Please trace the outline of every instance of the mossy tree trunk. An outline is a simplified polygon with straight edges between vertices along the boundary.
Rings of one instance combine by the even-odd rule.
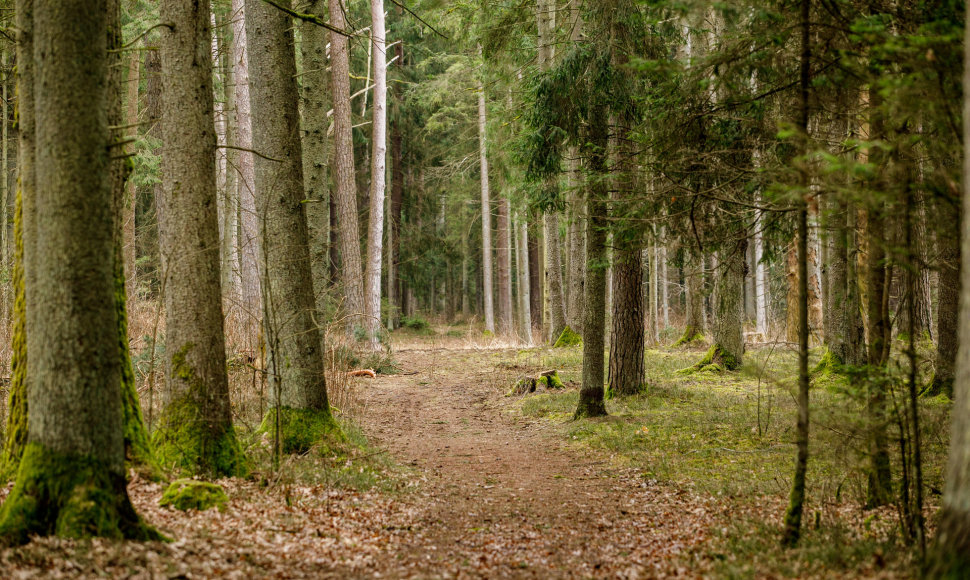
[[[129,251],[128,240],[130,235],[131,252],[134,251],[133,197],[129,198],[126,184],[131,172],[131,166],[127,159],[116,153],[109,163],[109,173],[114,223],[112,230],[115,243],[115,298],[118,320],[118,346],[121,358],[122,391],[125,455],[130,466],[155,476],[156,469],[148,434],[143,423],[134,372],[129,349],[127,302],[131,291],[126,271],[128,265],[134,266],[134,258],[128,256]],[[121,11],[121,0],[107,0],[108,10],[108,103],[107,110],[109,127],[122,127],[125,123],[122,108],[123,85]],[[109,139],[119,153],[127,131],[112,128]],[[128,228],[129,211],[132,222],[130,234]]]
[[[215,173],[216,141],[213,113],[210,7],[207,0],[164,0],[160,6],[161,19],[172,26],[163,28],[160,47],[164,105],[162,114],[163,154],[163,191],[159,226],[165,294],[166,354],[166,384],[163,413],[153,439],[161,466],[214,477],[236,475],[243,470],[243,458],[232,427],[224,338]]]
[[[4,442],[0,456],[0,479],[5,480],[15,475],[28,438],[28,407],[27,338],[26,327],[27,305],[26,284],[27,270],[25,261],[27,257],[35,255],[35,251],[25,252],[27,246],[32,246],[34,238],[24,236],[34,233],[35,159],[35,133],[33,89],[33,0],[18,0],[16,4],[17,52],[17,115],[19,131],[18,156],[18,187],[16,195],[14,217],[14,256],[12,274],[14,301],[12,329],[11,387],[8,408],[7,427],[4,434]],[[31,275],[36,270],[29,268]]]
[[[703,259],[695,248],[689,245],[684,250],[685,257],[686,305],[686,318],[685,331],[678,343],[683,345],[703,336],[706,330],[704,323],[704,304]]]
[[[305,210],[302,153],[299,131],[297,73],[291,20],[282,12],[261,0],[247,0],[247,34],[252,67],[251,84],[254,142],[266,157],[256,161],[256,187],[258,194],[258,209],[262,225],[264,328],[268,351],[272,406],[316,411],[330,421],[320,330],[314,318],[315,311]],[[333,34],[333,42],[341,35]]]
[[[140,521],[127,495],[124,467],[124,430],[122,410],[122,361],[118,347],[117,270],[114,263],[120,256],[114,235],[109,160],[114,147],[109,146],[108,115],[108,5],[107,1],[41,0],[18,3],[18,20],[27,24],[21,31],[33,35],[33,81],[35,112],[35,211],[45,219],[25,224],[24,239],[34,241],[25,246],[25,263],[31,271],[27,280],[27,337],[29,353],[28,438],[15,486],[0,510],[0,543],[25,543],[31,534],[76,537],[101,536],[142,539],[159,536]]]
[[[715,347],[720,350],[725,370],[736,370],[742,366],[744,350],[743,326],[744,318],[744,279],[747,269],[745,257],[747,242],[744,232],[735,232],[736,238],[732,245],[722,252],[723,260],[715,294],[715,313],[712,329],[712,341]]]

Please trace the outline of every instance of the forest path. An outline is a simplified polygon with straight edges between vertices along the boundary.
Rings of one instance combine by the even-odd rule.
[[[704,508],[695,503],[691,494],[642,480],[635,472],[611,466],[608,458],[574,447],[545,425],[508,411],[515,401],[505,395],[516,375],[505,361],[515,360],[515,349],[407,349],[394,352],[397,363],[412,375],[381,376],[365,384],[364,430],[374,443],[388,449],[398,462],[410,466],[421,481],[414,501],[417,506],[413,527],[387,547],[391,551],[376,560],[372,571],[388,577],[606,577],[647,578],[690,575],[683,567],[685,550],[706,538]]]

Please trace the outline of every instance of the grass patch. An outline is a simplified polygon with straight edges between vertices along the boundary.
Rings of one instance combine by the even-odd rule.
[[[607,401],[608,418],[571,421],[579,397],[575,390],[542,394],[519,401],[519,413],[555,423],[563,436],[577,446],[611,456],[616,464],[637,469],[644,477],[716,497],[732,506],[731,522],[705,550],[714,561],[719,577],[742,578],[765,576],[800,577],[839,570],[851,575],[874,565],[900,569],[911,565],[909,552],[896,537],[894,511],[887,514],[878,534],[848,514],[859,514],[866,487],[865,380],[886,380],[824,372],[814,376],[811,397],[812,423],[804,542],[795,550],[783,551],[779,546],[780,522],[791,484],[795,447],[797,360],[794,351],[768,347],[748,351],[739,372],[677,374],[678,370],[696,364],[698,353],[674,348],[645,351],[647,389],[640,395]],[[941,489],[948,442],[948,401],[943,397],[921,400],[924,470],[928,501],[938,501],[929,490]],[[563,349],[542,359],[565,377],[578,377],[582,369],[580,349]],[[903,401],[905,362],[890,364],[889,378],[898,401]],[[822,349],[812,352],[811,364],[825,363]],[[899,452],[893,449],[893,463],[898,466]],[[893,425],[889,439],[899,441]]]

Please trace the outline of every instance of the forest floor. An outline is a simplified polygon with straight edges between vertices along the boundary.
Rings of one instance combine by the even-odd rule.
[[[821,458],[802,548],[784,553],[776,546],[793,454],[788,423],[792,407],[783,387],[762,398],[762,379],[680,376],[672,371],[704,353],[669,349],[648,352],[648,380],[655,394],[610,404],[609,418],[578,422],[569,420],[578,388],[579,349],[520,349],[477,334],[473,329],[445,328],[435,333],[396,333],[394,356],[397,373],[353,381],[356,424],[344,423],[348,441],[330,443],[271,470],[266,440],[249,443],[255,469],[249,478],[220,481],[231,498],[225,511],[181,512],[157,506],[164,486],[135,477],[128,489],[138,512],[172,539],[170,544],[43,539],[0,553],[0,578],[333,578],[366,577],[468,578],[859,577],[906,577],[912,568],[906,550],[899,550],[891,510],[862,512],[850,496],[854,475],[844,456]],[[527,395],[508,394],[518,377],[555,367],[566,381],[566,389]],[[757,388],[757,426],[753,425],[753,389]],[[10,491],[0,487],[0,501]]]

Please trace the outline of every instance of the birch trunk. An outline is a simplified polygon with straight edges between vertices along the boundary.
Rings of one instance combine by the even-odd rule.
[[[484,311],[486,331],[495,333],[495,321],[493,297],[491,221],[491,211],[489,181],[489,173],[487,151],[487,129],[486,106],[484,84],[480,82],[478,98],[478,121],[479,137],[481,197],[482,221],[482,245],[483,259],[482,263],[483,277]],[[481,54],[481,46],[479,46],[479,54]]]
[[[371,350],[380,350],[381,308],[381,275],[386,183],[387,105],[387,76],[386,37],[383,0],[371,0],[372,36],[372,46],[374,69],[374,92],[372,137],[370,208],[367,247],[367,260],[365,294],[368,333]]]

